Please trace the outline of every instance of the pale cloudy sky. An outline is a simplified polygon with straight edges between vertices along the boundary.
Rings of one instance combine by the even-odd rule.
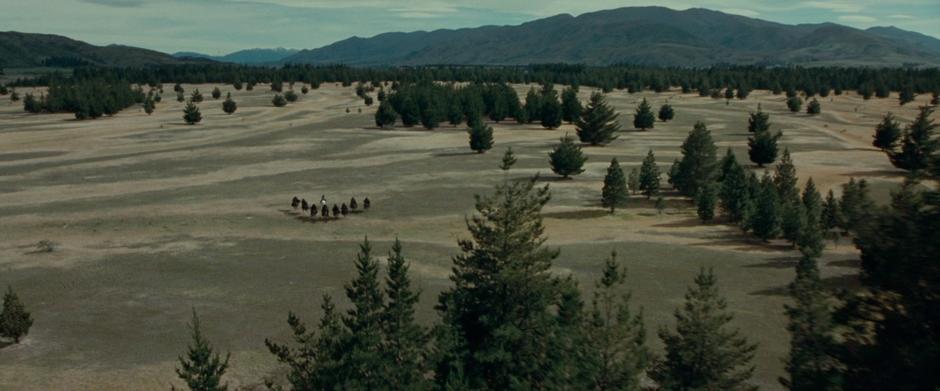
[[[117,43],[154,49],[166,52],[195,51],[211,54],[222,54],[245,48],[268,47],[315,48],[355,35],[365,37],[389,31],[407,31],[514,24],[562,13],[578,14],[598,10],[628,6],[653,5],[649,2],[630,0],[485,0],[467,1],[445,0],[107,0],[0,0],[0,30],[61,34],[95,44]],[[833,1],[771,0],[659,0],[654,4],[677,9],[700,7],[790,24],[824,22],[829,21],[861,28],[892,25],[940,38],[940,0],[837,0]]]

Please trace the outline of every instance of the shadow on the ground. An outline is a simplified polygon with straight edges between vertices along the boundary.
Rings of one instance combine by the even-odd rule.
[[[821,281],[824,288],[831,292],[846,291],[851,291],[860,287],[860,283],[856,275],[842,275],[824,278]],[[771,296],[789,296],[789,284],[751,292],[748,295]]]
[[[544,218],[565,219],[586,219],[597,218],[609,215],[609,210],[590,209],[586,210],[580,210],[557,212],[542,213]]]

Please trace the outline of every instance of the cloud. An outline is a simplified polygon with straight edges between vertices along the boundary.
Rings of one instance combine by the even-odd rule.
[[[104,6],[120,8],[136,8],[144,5],[146,1],[142,0],[79,0],[86,3]]]
[[[730,9],[724,9],[723,12],[744,16],[751,17],[757,17],[761,14],[759,12],[748,9],[728,8]]]
[[[862,15],[842,15],[838,17],[839,21],[851,23],[872,23],[877,21],[877,19],[873,17]]]
[[[896,14],[887,16],[889,18],[894,19],[909,20],[914,19],[914,17],[910,15],[902,14]]]
[[[800,7],[822,9],[840,13],[856,13],[864,11],[864,7],[856,2],[825,1],[807,1],[799,4]]]

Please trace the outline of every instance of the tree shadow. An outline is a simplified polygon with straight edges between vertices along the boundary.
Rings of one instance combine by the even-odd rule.
[[[867,171],[858,171],[840,174],[844,177],[866,177],[889,178],[899,178],[905,176],[905,172],[901,170],[871,170]]]
[[[826,264],[827,266],[842,267],[861,268],[861,260],[856,258],[854,259],[848,259],[831,261]]]
[[[484,155],[478,153],[474,151],[463,151],[459,152],[453,151],[455,152],[442,152],[433,154],[433,156],[438,157],[453,157],[458,156],[479,155]]]
[[[557,212],[542,213],[543,218],[565,219],[569,219],[573,220],[597,218],[609,215],[611,213],[607,210],[588,209],[590,210],[581,210]]]
[[[785,269],[793,269],[799,262],[799,257],[790,257],[785,256],[781,257],[769,258],[766,262],[745,265],[744,267],[749,268],[762,268]]]
[[[7,347],[15,344],[14,342],[10,341],[0,341],[0,350],[1,350]]]
[[[861,285],[857,275],[841,275],[839,276],[834,276],[821,279],[822,286],[828,291],[833,293],[841,291],[848,291],[857,290]],[[790,296],[789,284],[760,290],[748,293],[749,295],[762,296]]]

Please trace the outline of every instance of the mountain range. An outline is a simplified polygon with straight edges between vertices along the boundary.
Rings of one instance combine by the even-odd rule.
[[[97,46],[58,35],[14,32],[0,32],[0,67],[16,68],[21,67],[55,66],[68,67],[83,65],[131,67],[182,64],[207,61],[200,59],[179,59],[162,52],[128,46],[118,45]]]
[[[220,62],[227,62],[240,64],[253,65],[276,64],[288,57],[297,53],[300,50],[294,49],[276,48],[272,49],[258,48],[237,51],[226,55],[216,56],[193,52],[177,52],[172,55],[177,58],[198,58],[207,59]]]
[[[627,7],[588,13],[577,16],[562,14],[513,26],[486,26],[473,28],[381,34],[370,38],[353,37],[318,49],[303,50],[283,61],[290,63],[324,64],[337,63],[362,66],[448,64],[522,65],[536,63],[580,63],[593,65],[626,64],[665,66],[706,66],[719,64],[899,66],[905,64],[940,66],[940,40],[921,34],[890,27],[878,27],[862,30],[832,23],[789,25],[699,8],[679,11],[661,7]]]
[[[56,35],[0,32],[0,67],[66,66],[89,65],[114,66],[139,66],[211,62],[226,62],[255,65],[301,64],[343,64],[355,66],[470,65],[522,65],[542,63],[574,63],[592,65],[626,64],[656,66],[702,67],[725,64],[787,65],[904,66],[940,66],[940,39],[894,27],[874,27],[863,30],[832,23],[790,25],[698,8],[679,11],[661,7],[627,7],[576,15],[562,14],[517,25],[386,33],[367,38],[353,37],[316,49],[247,49],[219,57],[191,52],[179,52],[172,55],[150,50],[118,45],[97,46]]]

